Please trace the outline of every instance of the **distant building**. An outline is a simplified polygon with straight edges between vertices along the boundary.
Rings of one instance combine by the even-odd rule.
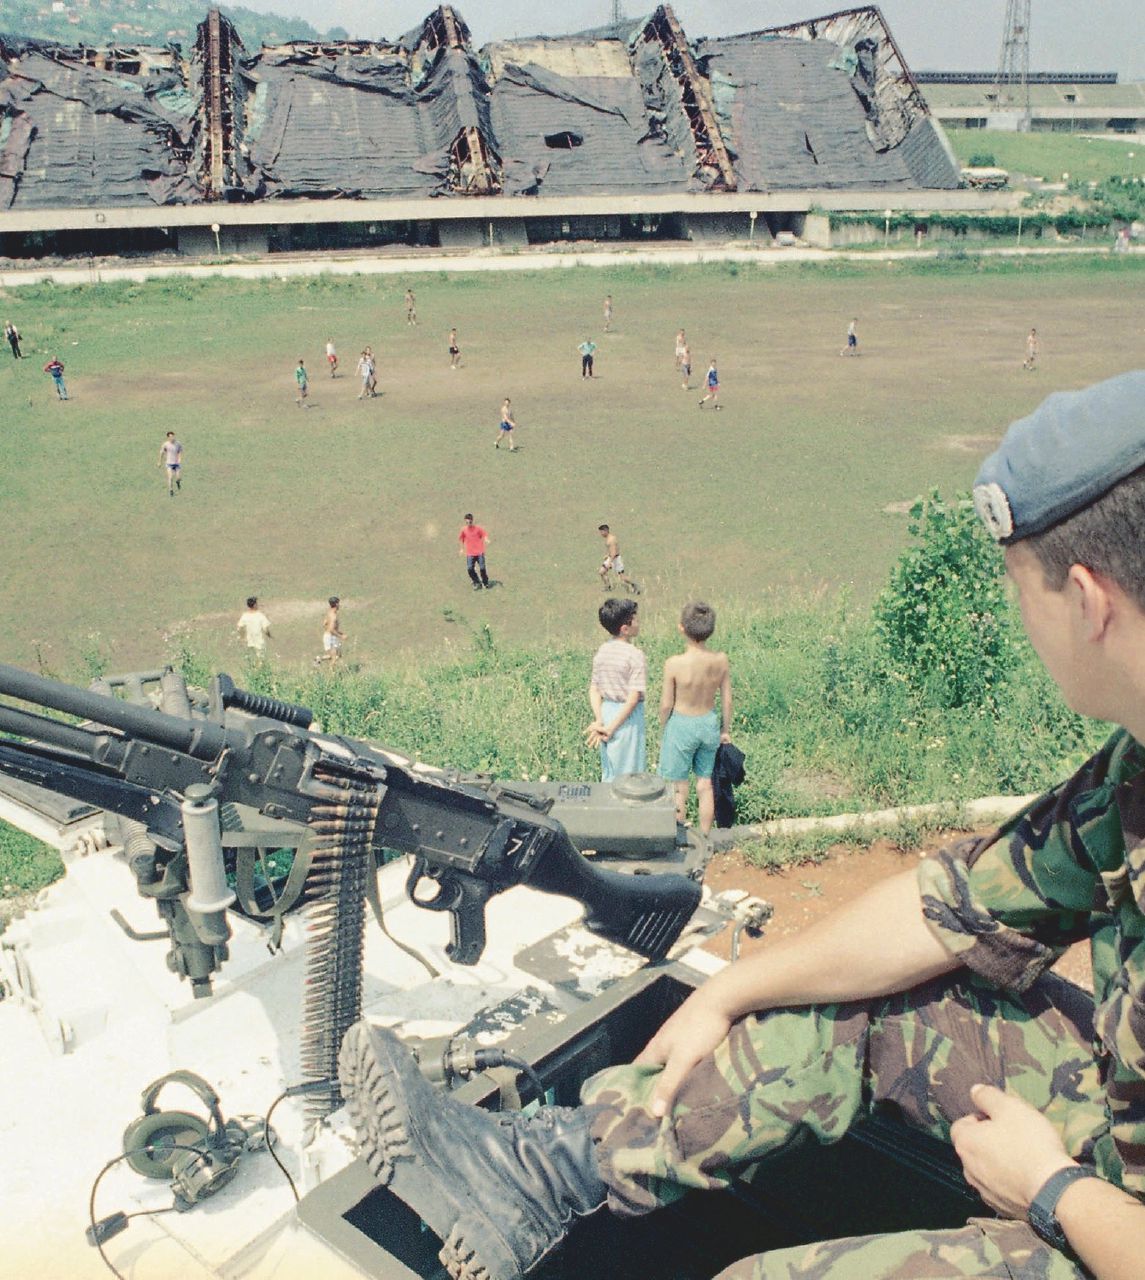
[[[213,9],[182,50],[130,46],[124,38],[140,29],[120,22],[114,49],[64,48],[0,34],[0,113],[10,122],[0,174],[0,255],[129,251],[238,252],[412,244],[462,247],[585,239],[741,239],[761,243],[801,236],[829,209],[919,211],[979,207],[984,197],[962,191],[954,154],[877,8],[868,6],[763,31],[691,41],[667,4],[646,18],[582,35],[501,41],[476,50],[461,15],[444,5],[396,41],[296,41],[247,52],[229,20]]]
[[[1145,82],[1120,83],[1115,72],[1099,73],[1040,72],[1029,75],[1030,128],[1034,131],[1105,133],[1145,133]],[[916,78],[925,90],[932,112],[946,127],[973,129],[1018,129],[1023,112],[998,103],[993,72],[920,72]]]

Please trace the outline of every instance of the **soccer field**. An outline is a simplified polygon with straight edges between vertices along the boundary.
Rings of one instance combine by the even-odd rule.
[[[496,640],[596,639],[602,520],[617,532],[630,573],[644,584],[644,626],[667,625],[685,598],[770,602],[848,587],[859,603],[877,591],[906,537],[905,506],[922,491],[963,491],[1003,427],[1055,389],[1082,385],[1142,363],[1142,262],[1032,261],[1006,271],[953,262],[771,270],[714,265],[525,273],[123,285],[7,291],[1,305],[25,337],[26,361],[0,350],[0,503],[6,609],[0,622],[0,657],[78,675],[97,657],[115,670],[155,664],[183,643],[225,667],[242,663],[234,626],[247,594],[257,594],[274,627],[273,652],[290,663],[317,653],[326,596],[341,595],[348,659],[372,668],[470,643],[470,626],[489,625]],[[466,510],[489,530],[492,592],[472,593],[455,540]],[[157,454],[168,428],[185,446],[183,491],[169,499]],[[354,361],[368,342],[378,358],[379,398],[360,402]],[[686,328],[693,354],[693,391],[682,392],[672,353],[677,328]],[[499,408],[511,396],[520,450],[495,451]],[[710,357],[719,359],[721,411],[697,406]],[[58,353],[72,399],[59,404],[42,366]],[[302,355],[311,374],[309,410],[295,405],[294,367]],[[1042,339],[1039,370],[1022,372],[1025,333],[1035,325]],[[581,379],[578,342],[597,341],[596,378]],[[850,318],[856,317],[861,357],[839,357]],[[338,378],[326,376],[322,349],[332,337],[342,360]],[[417,291],[418,326],[406,325],[402,296],[408,283]],[[464,367],[450,370],[446,339],[457,326]],[[601,332],[604,294],[614,297],[613,332]]]

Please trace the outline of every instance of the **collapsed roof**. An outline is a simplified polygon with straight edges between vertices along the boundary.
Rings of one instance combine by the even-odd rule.
[[[954,188],[958,169],[878,9],[867,7],[768,31],[690,42],[668,5],[630,29],[494,43],[476,52],[460,14],[443,5],[414,30],[393,41],[298,42],[247,53],[233,27],[216,9],[209,12],[187,57],[177,48],[91,50],[0,35],[0,209],[328,197],[377,199],[499,194],[508,196],[840,189]]]

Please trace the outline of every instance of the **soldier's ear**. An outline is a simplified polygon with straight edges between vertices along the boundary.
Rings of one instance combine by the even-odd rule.
[[[1118,608],[1130,604],[1124,592],[1107,575],[1096,572],[1081,564],[1074,564],[1069,569],[1064,590],[1070,595],[1071,601],[1078,610],[1085,637],[1092,642],[1100,641],[1106,634]]]

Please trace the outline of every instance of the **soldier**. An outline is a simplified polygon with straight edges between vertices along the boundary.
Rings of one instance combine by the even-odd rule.
[[[446,1241],[442,1256],[450,1273],[516,1280],[559,1243],[573,1218],[606,1206],[621,1214],[642,1214],[692,1188],[725,1188],[740,1170],[803,1133],[831,1143],[870,1108],[892,1100],[905,1121],[953,1144],[968,1180],[999,1216],[952,1229],[848,1239],[778,1251],[734,1264],[721,1280],[992,1276],[1125,1280],[1140,1275],[1145,1246],[1145,780],[1145,371],[1057,395],[1012,427],[978,474],[974,502],[1000,544],[1031,642],[1073,710],[1122,725],[1076,774],[989,835],[962,841],[874,888],[816,926],[722,969],[688,998],[629,1066],[612,1067],[585,1082],[581,1108],[542,1107],[535,1115],[496,1116],[457,1103],[430,1087],[393,1033],[359,1023],[346,1035],[341,1060],[343,1086],[371,1169]],[[1045,972],[1070,941],[1091,939],[1096,1001]]]

